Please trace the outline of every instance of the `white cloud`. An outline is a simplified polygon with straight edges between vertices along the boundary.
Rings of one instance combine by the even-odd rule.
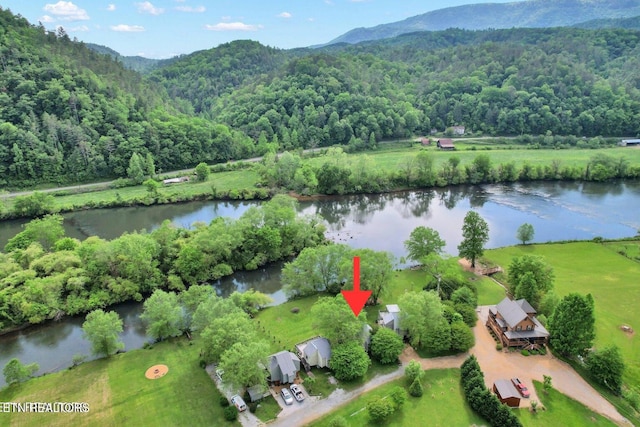
[[[192,7],[190,6],[178,6],[174,8],[179,11],[185,12],[198,13],[202,13],[206,11],[206,8],[203,6]]]
[[[80,8],[76,5],[71,2],[59,1],[54,4],[46,4],[43,9],[44,10],[49,13],[64,21],[68,21],[89,20],[90,18],[85,10]]]
[[[116,9],[116,5],[114,4],[109,4],[106,10],[109,11],[115,11]]]
[[[145,31],[144,26],[134,25],[119,24],[119,25],[112,26],[110,27],[112,31],[121,32],[141,32]]]
[[[222,16],[221,19],[222,21],[226,21],[227,22],[231,20],[231,16]]]
[[[55,19],[48,15],[43,15],[39,20],[40,22],[45,23],[50,23],[55,22]]]
[[[154,15],[159,15],[165,12],[163,8],[156,8],[151,2],[147,1],[144,2],[136,3],[135,3],[138,9],[139,14],[140,13],[144,13]]]
[[[256,31],[263,27],[260,25],[253,25],[247,24],[240,22],[222,22],[217,24],[213,25],[206,24],[204,28],[211,31]]]
[[[278,17],[283,18],[287,18],[287,19],[292,17],[292,14],[288,12],[285,11],[277,15]]]
[[[310,22],[314,22],[315,20],[315,18],[311,17],[307,18],[307,21]]]
[[[89,31],[89,27],[85,25],[80,25],[82,26],[72,27],[67,29],[67,32],[87,32]]]

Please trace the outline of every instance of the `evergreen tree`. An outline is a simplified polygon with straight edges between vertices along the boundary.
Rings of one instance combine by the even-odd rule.
[[[134,152],[131,157],[129,161],[129,165],[127,169],[127,176],[132,182],[136,184],[140,184],[144,181],[145,173],[145,167],[144,163],[138,154]]]

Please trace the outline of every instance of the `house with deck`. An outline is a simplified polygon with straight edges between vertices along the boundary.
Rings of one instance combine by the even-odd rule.
[[[329,341],[323,337],[317,337],[296,345],[296,349],[299,357],[305,369],[316,366],[320,368],[329,367],[329,362],[331,355],[331,347]]]
[[[502,343],[503,347],[515,347],[529,349],[537,348],[543,346],[547,343],[550,334],[536,318],[536,310],[524,299],[516,300],[512,300],[507,297],[494,307],[490,308],[486,325]]]

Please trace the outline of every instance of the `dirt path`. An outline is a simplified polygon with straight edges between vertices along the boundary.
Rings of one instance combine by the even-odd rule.
[[[543,381],[543,375],[551,375],[553,387],[562,393],[578,401],[595,411],[607,417],[620,425],[632,425],[628,420],[618,413],[614,406],[603,397],[592,387],[568,364],[556,358],[549,353],[544,356],[524,356],[517,352],[509,353],[495,350],[496,344],[485,325],[488,313],[489,306],[480,306],[479,321],[474,329],[477,344],[469,351],[476,356],[485,376],[486,387],[492,387],[494,381],[498,379],[509,379],[513,377],[519,377],[525,384],[531,392],[531,397],[527,399],[521,399],[521,407],[529,407],[532,400],[540,401],[531,380]]]

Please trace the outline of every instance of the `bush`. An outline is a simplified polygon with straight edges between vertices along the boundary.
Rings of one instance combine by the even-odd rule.
[[[415,379],[412,383],[409,388],[409,394],[414,397],[421,397],[423,394],[423,387],[421,383],[420,378],[415,378]]]
[[[497,345],[496,343],[496,349],[497,351],[501,351],[503,348],[502,344],[498,343]]]
[[[248,405],[249,410],[251,413],[255,413],[258,407],[258,402],[250,402]]]
[[[221,407],[225,408],[231,405],[228,399],[224,395],[220,395],[219,398],[219,403]]]
[[[199,364],[199,366],[203,369],[205,369],[207,364],[205,360],[204,359],[200,359]]]
[[[524,349],[522,351],[521,349],[521,354],[525,356],[529,356],[530,354],[530,352],[528,350]]]
[[[329,422],[328,426],[331,427],[348,427],[348,423],[344,417],[339,416],[334,418]]]
[[[87,356],[82,354],[75,354],[72,359],[72,363],[73,367],[77,366],[81,364],[86,360]]]
[[[230,421],[234,421],[236,420],[238,415],[238,411],[236,407],[234,406],[226,406],[224,410],[224,414],[225,420]]]
[[[290,309],[291,313],[295,314],[299,313],[300,309],[298,307],[294,307],[291,310]]]
[[[414,360],[411,360],[405,369],[405,375],[408,384],[412,384],[416,379],[420,379],[423,372],[420,363]]]
[[[389,417],[395,410],[395,409],[392,403],[386,399],[378,398],[378,399],[371,401],[367,404],[367,410],[369,414],[370,419],[374,422],[378,422],[383,420]]]
[[[625,390],[623,393],[623,397],[629,404],[629,405],[637,411],[640,410],[640,397],[637,393],[632,390]]]

